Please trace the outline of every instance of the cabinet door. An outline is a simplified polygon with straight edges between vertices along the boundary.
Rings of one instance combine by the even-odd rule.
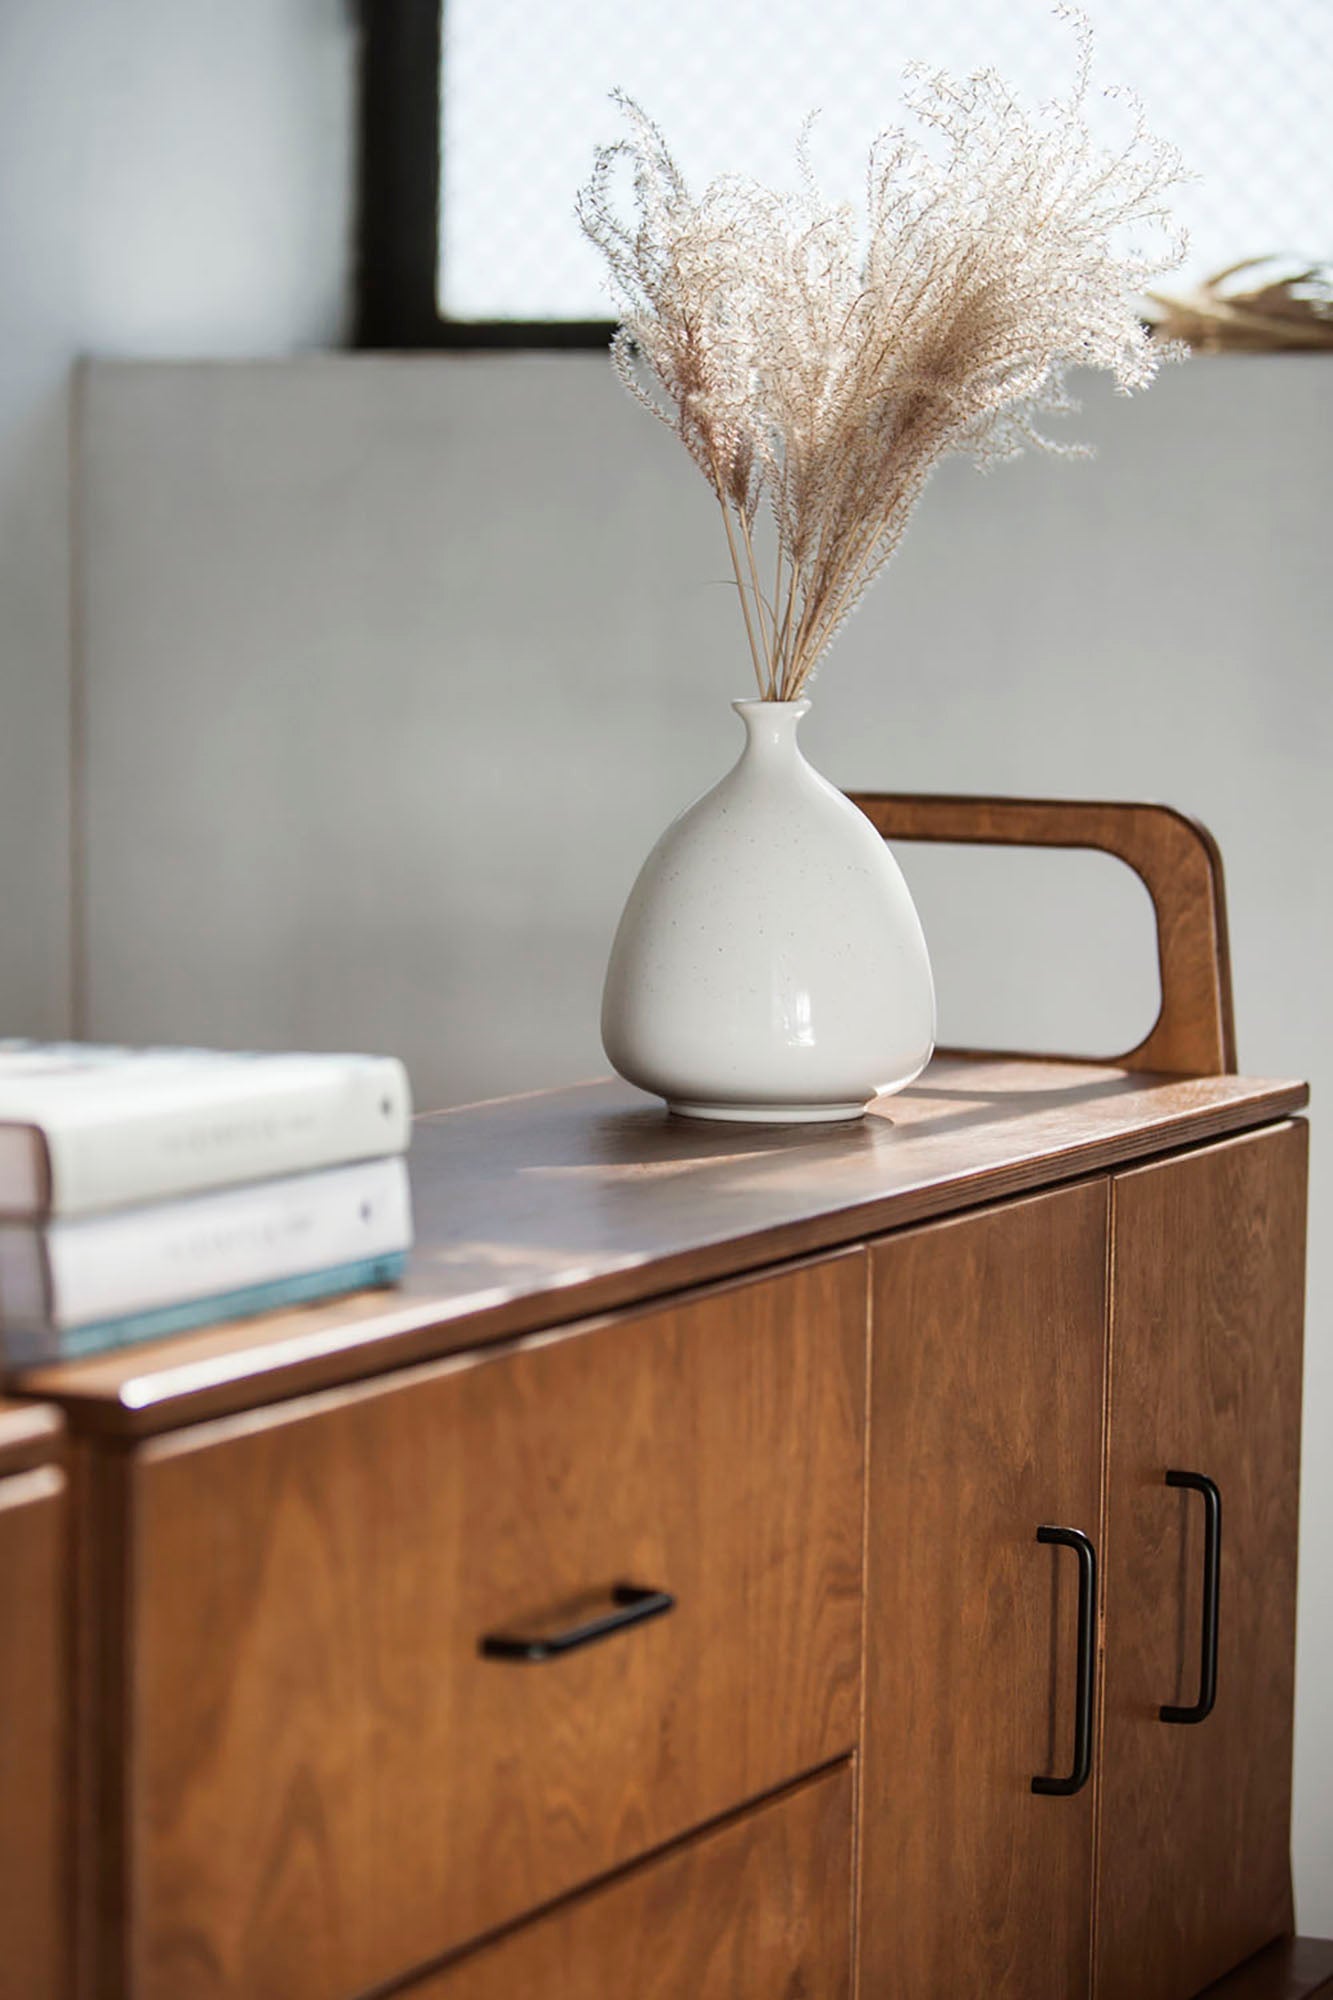
[[[1183,2000],[1291,1926],[1289,1830],[1306,1149],[1306,1127],[1296,1122],[1120,1175],[1113,1182],[1114,1258],[1107,1541],[1105,1701],[1096,1964],[1098,2000]],[[1209,1479],[1221,1497],[1215,1705],[1199,1722],[1163,1719],[1163,1706],[1189,1714],[1202,1692],[1208,1504],[1202,1489],[1167,1484],[1168,1471]]]
[[[556,1910],[408,1990],[402,2000],[611,2000],[847,2000],[851,1986],[851,1870],[852,1790],[849,1769],[836,1770]]]
[[[58,2000],[66,1991],[65,1831],[66,1669],[65,1474],[49,1465],[0,1479],[0,2000]]]
[[[1074,1527],[1098,1542],[1105,1343],[1108,1184],[1101,1180],[905,1233],[874,1250],[860,1990],[867,2000],[920,2000],[1003,1994],[1006,2000],[1052,2000],[1088,1991],[1093,1820],[1091,1784],[1066,1797],[1034,1793],[1032,1779],[1071,1774],[1077,1663],[1078,1566],[1071,1549],[1038,1543],[1039,1526]]]

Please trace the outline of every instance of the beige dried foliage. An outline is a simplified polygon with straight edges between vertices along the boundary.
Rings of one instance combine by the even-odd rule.
[[[1271,255],[1244,259],[1209,277],[1187,293],[1149,292],[1147,296],[1157,333],[1202,352],[1328,351],[1333,348],[1333,265]]]
[[[948,453],[967,453],[984,467],[1033,445],[1069,452],[1036,430],[1039,415],[1071,409],[1063,375],[1073,365],[1109,370],[1123,392],[1147,385],[1161,358],[1135,304],[1150,278],[1179,264],[1183,250],[1165,199],[1183,175],[1176,151],[1148,133],[1136,99],[1122,91],[1125,139],[1114,151],[1095,144],[1087,125],[1093,38],[1085,17],[1061,6],[1077,42],[1075,73],[1067,96],[1026,108],[993,69],[959,79],[913,66],[905,74],[904,104],[913,128],[885,129],[870,148],[864,216],[823,200],[811,167],[809,120],[798,147],[799,190],[784,194],[730,175],[692,195],[659,130],[634,101],[617,94],[629,135],[601,149],[577,207],[584,231],[603,253],[620,319],[612,359],[627,388],[678,435],[720,500],[761,696],[798,698],[833,637],[896,548],[931,470]],[[761,509],[772,517],[772,548],[759,547]],[[621,201],[628,172],[631,213]]]

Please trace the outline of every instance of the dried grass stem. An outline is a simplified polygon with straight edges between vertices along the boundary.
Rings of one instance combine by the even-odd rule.
[[[1170,229],[1162,196],[1183,175],[1177,154],[1148,133],[1135,99],[1119,91],[1130,131],[1115,148],[1098,147],[1087,128],[1093,36],[1083,15],[1057,7],[1076,35],[1075,78],[1067,96],[1028,110],[990,69],[959,79],[909,68],[904,99],[912,125],[882,131],[869,152],[864,217],[822,199],[809,159],[809,121],[797,147],[799,193],[782,195],[736,175],[716,180],[694,198],[656,126],[632,100],[618,96],[629,136],[600,149],[578,207],[583,229],[604,254],[622,322],[611,355],[625,387],[680,438],[717,495],[761,697],[797,699],[838,631],[897,547],[932,469],[946,454],[967,453],[983,468],[1033,445],[1068,451],[1037,431],[1038,416],[1071,408],[1063,378],[1073,365],[1107,369],[1123,391],[1146,386],[1163,354],[1143,324],[1137,303],[1150,278],[1180,262],[1183,246]],[[761,588],[761,509],[775,544],[771,598]],[[624,217],[618,180],[629,172],[633,214]]]

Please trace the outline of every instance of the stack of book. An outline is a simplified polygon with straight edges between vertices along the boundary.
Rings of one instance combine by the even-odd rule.
[[[8,1367],[80,1356],[298,1302],[309,1302],[401,1279],[412,1236],[406,1162],[411,1105],[404,1066],[392,1058],[314,1054],[242,1054],[176,1049],[143,1050],[0,1040],[0,1350]]]

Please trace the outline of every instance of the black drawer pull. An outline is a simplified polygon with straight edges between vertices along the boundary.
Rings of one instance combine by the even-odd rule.
[[[1037,1542],[1073,1548],[1079,1564],[1078,1629],[1075,1726],[1073,1768],[1068,1778],[1037,1776],[1031,1779],[1031,1792],[1049,1796],[1072,1796],[1082,1789],[1091,1773],[1095,1669],[1095,1622],[1097,1597],[1096,1556],[1091,1540],[1081,1530],[1043,1525],[1037,1529]]]
[[[482,1637],[479,1651],[488,1658],[539,1663],[569,1652],[671,1611],[675,1605],[674,1596],[659,1590],[623,1583],[612,1586],[610,1597],[615,1609],[561,1632],[546,1634],[499,1633]]]
[[[1205,1474],[1170,1469],[1165,1476],[1167,1486],[1195,1490],[1202,1495],[1205,1507],[1205,1527],[1201,1632],[1200,1694],[1197,1703],[1190,1706],[1162,1705],[1159,1712],[1161,1721],[1177,1724],[1196,1724],[1204,1721],[1213,1710],[1217,1696],[1221,1543],[1221,1501],[1219,1487]]]

